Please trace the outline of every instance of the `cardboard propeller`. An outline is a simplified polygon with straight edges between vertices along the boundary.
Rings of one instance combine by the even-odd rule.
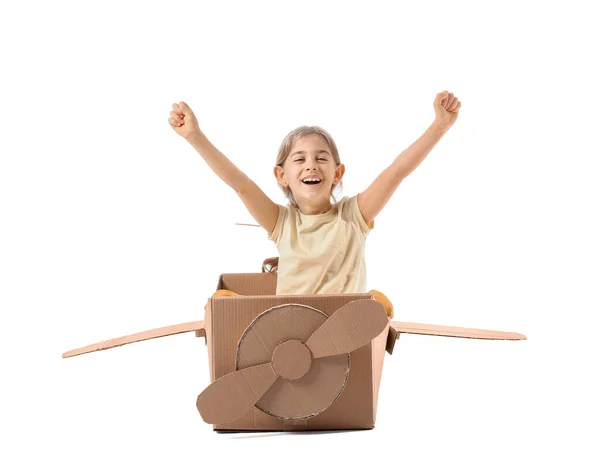
[[[255,405],[264,412],[283,419],[307,419],[321,412],[334,402],[344,389],[350,369],[348,354],[373,340],[388,326],[389,321],[381,303],[371,300],[357,300],[344,305],[329,317],[314,308],[297,304],[288,304],[272,308],[259,315],[244,332],[238,344],[238,352],[235,371],[220,378],[207,387],[197,398],[197,407],[205,423],[222,424],[237,418]],[[266,394],[274,386],[272,394]]]

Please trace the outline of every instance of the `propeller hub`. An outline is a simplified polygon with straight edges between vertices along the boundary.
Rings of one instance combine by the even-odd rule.
[[[309,371],[312,361],[312,356],[310,350],[301,342],[297,340],[290,340],[278,345],[273,352],[272,361],[272,365],[278,375],[289,380],[295,380],[303,377]]]

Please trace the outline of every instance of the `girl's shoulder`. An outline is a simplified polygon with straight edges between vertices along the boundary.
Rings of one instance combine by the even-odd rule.
[[[340,209],[340,213],[343,219],[357,225],[363,235],[366,236],[374,226],[374,220],[367,224],[360,210],[358,203],[358,194],[350,197],[345,196],[338,202]]]

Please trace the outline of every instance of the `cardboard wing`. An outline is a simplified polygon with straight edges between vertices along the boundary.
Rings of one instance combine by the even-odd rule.
[[[417,323],[392,321],[390,324],[390,331],[386,348],[389,354],[392,354],[395,341],[399,338],[401,333],[412,334],[440,336],[460,338],[480,339],[489,340],[527,340],[526,336],[520,333],[457,327],[452,326],[436,325]]]
[[[80,348],[68,351],[62,354],[63,359],[83,354],[112,348],[136,342],[177,334],[188,332],[195,331],[197,336],[201,337],[205,336],[205,323],[203,319],[200,321],[188,322],[150,330],[137,333],[93,344]]]

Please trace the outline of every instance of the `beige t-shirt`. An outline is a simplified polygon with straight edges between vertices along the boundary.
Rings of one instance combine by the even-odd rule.
[[[365,241],[367,235],[374,226],[374,221],[367,225],[359,209],[356,195],[350,198],[344,197],[327,212],[315,215],[305,215],[296,207],[279,205],[279,214],[274,230],[267,238],[275,242],[279,252],[279,258],[276,294],[359,293],[366,293]]]

